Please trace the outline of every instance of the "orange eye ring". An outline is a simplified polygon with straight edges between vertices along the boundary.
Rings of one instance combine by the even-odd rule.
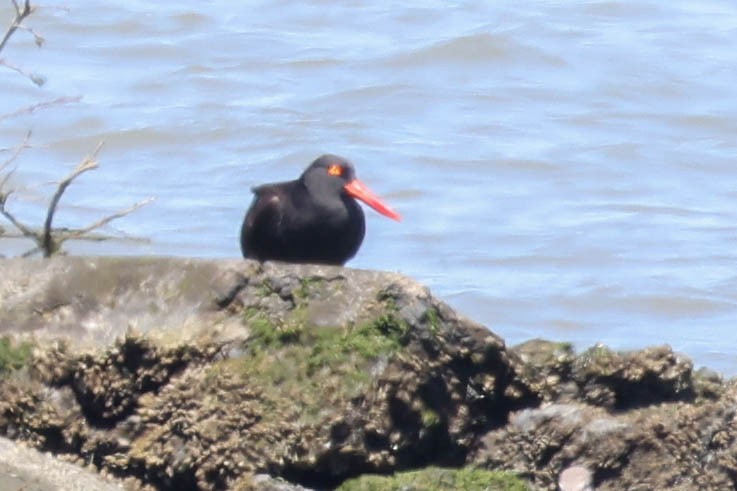
[[[334,164],[329,166],[328,170],[328,174],[334,176],[341,176],[343,173],[343,167],[337,164]]]

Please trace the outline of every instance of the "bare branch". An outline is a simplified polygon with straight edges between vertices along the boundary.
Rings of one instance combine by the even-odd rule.
[[[86,233],[81,236],[78,230],[63,227],[53,229],[52,233],[59,238],[60,242],[64,242],[68,240],[72,240],[94,242],[102,242],[111,240],[140,243],[149,243],[151,239],[143,237],[138,237],[123,235],[112,235],[100,233]],[[18,239],[29,238],[21,232],[14,232],[0,226],[0,238],[13,239]],[[41,236],[40,232],[33,230],[34,235]],[[40,250],[38,247],[36,250]]]
[[[28,251],[27,251],[21,255],[21,258],[27,258],[32,256],[38,252],[39,252],[42,250],[38,247],[34,247],[36,248],[31,249]]]
[[[82,98],[81,96],[76,96],[74,97],[61,97],[48,101],[41,102],[18,110],[12,113],[0,115],[0,121],[25,114],[30,114],[40,109],[43,109],[54,105],[58,105],[70,103],[78,103]]]
[[[49,204],[43,229],[39,231],[34,230],[17,219],[6,207],[9,198],[13,193],[12,189],[5,189],[15,169],[8,170],[24,149],[29,148],[30,130],[19,146],[1,151],[11,151],[10,156],[0,164],[0,216],[5,217],[20,233],[8,233],[4,227],[0,227],[0,237],[20,237],[32,239],[36,243],[36,247],[24,253],[23,258],[40,252],[46,257],[59,252],[61,244],[69,239],[86,240],[107,240],[114,237],[89,233],[117,219],[129,214],[152,201],[153,197],[141,201],[126,209],[103,218],[83,228],[73,230],[52,228],[53,219],[63,194],[71,183],[82,174],[98,167],[97,157],[103,146],[103,142],[65,178],[59,182]],[[46,40],[32,28],[23,25],[24,20],[34,12],[35,8],[31,6],[30,0],[11,0],[15,10],[15,16],[0,42],[0,53],[5,48],[10,38],[19,29],[29,32],[34,38],[35,43],[40,47]],[[0,121],[54,105],[80,101],[82,97],[61,97],[56,99],[35,104],[18,110],[9,114],[0,115]],[[28,78],[40,87],[46,80],[41,76],[24,70],[0,58],[0,65],[10,69]]]
[[[58,249],[58,245],[54,243],[51,227],[54,215],[60,199],[67,188],[75,178],[87,171],[92,170],[98,167],[97,156],[105,142],[100,142],[92,154],[86,157],[77,167],[72,173],[60,182],[55,193],[52,198],[49,206],[44,227],[42,247],[44,251],[44,257],[49,257]]]
[[[87,238],[87,234],[93,230],[103,227],[112,221],[123,217],[131,213],[153,201],[154,197],[150,197],[136,203],[128,208],[125,209],[103,218],[84,228],[76,230],[69,231],[67,236],[63,237],[62,242],[69,239],[76,239],[83,235]]]
[[[3,175],[0,181],[0,213],[23,234],[23,236],[31,238],[38,242],[41,236],[21,222],[11,213],[6,208],[6,204],[8,199],[14,190],[5,190],[5,186],[10,178],[14,173],[14,169]],[[3,172],[22,152],[26,148],[28,148],[28,142],[32,132],[29,130],[20,145],[16,147],[10,157],[0,165],[0,172]]]
[[[31,14],[34,10],[30,4],[30,0],[25,0],[25,1],[22,7],[17,3],[17,0],[12,0],[16,11],[15,17],[8,29],[8,30],[0,43],[0,51],[2,51],[10,38],[16,30],[20,27],[23,20]]]
[[[17,28],[23,30],[29,33],[34,37],[34,41],[37,46],[38,47],[42,47],[45,43],[46,42],[45,38],[32,28],[22,25],[21,25]]]
[[[16,160],[21,153],[27,148],[29,148],[28,142],[29,142],[31,135],[31,129],[26,134],[21,144],[12,149],[12,153],[9,158],[4,161],[0,166],[0,173],[1,173]],[[11,176],[13,172],[12,170],[4,176],[0,182],[0,192],[10,176]]]
[[[7,219],[26,237],[31,238],[38,243],[41,241],[41,235],[35,232],[31,229],[15,218],[15,216],[8,211],[5,206],[8,198],[12,193],[12,190],[7,192],[0,192],[0,213]]]
[[[10,63],[6,60],[4,58],[0,58],[0,65],[4,66],[7,68],[16,72],[32,81],[35,84],[40,87],[46,83],[46,78],[43,76],[35,73],[27,72],[21,68]]]
[[[42,230],[35,230],[25,225],[6,209],[6,203],[14,190],[3,191],[3,188],[12,172],[5,175],[0,182],[0,215],[5,217],[20,233],[8,232],[0,227],[0,237],[7,238],[28,238],[36,242],[36,247],[21,255],[25,257],[41,252],[45,258],[60,252],[61,245],[68,240],[80,240],[101,241],[122,238],[108,235],[89,233],[95,230],[105,226],[114,220],[125,216],[153,201],[152,197],[138,202],[128,208],[104,217],[89,225],[80,229],[52,228],[53,219],[61,199],[68,186],[78,177],[85,172],[98,168],[97,157],[105,142],[100,142],[93,152],[82,160],[70,174],[58,183],[57,188],[49,203],[45,222]],[[29,132],[21,145],[17,148],[12,156],[0,167],[0,171],[8,166],[24,148],[28,147]],[[127,238],[127,240],[140,240],[136,239]]]
[[[2,190],[6,187],[5,186],[14,173],[16,169],[12,169],[12,170],[3,175],[1,180],[0,181],[0,199],[4,199],[6,198],[2,198],[4,191]]]
[[[30,0],[25,0],[22,6],[16,0],[12,0],[15,10],[15,16],[3,38],[0,42],[0,52],[2,52],[12,35],[19,29],[27,31],[34,37],[34,41],[39,48],[45,43],[45,39],[37,32],[33,29],[22,24],[24,20],[34,12],[35,8],[30,6]],[[42,86],[46,81],[45,77],[34,73],[28,72],[1,59],[0,63],[10,69],[15,71],[29,79],[38,86]]]

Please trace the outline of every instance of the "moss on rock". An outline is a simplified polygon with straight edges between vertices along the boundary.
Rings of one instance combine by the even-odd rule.
[[[525,491],[529,489],[526,483],[511,473],[470,468],[454,469],[447,469],[435,467],[429,467],[423,470],[397,473],[392,476],[367,475],[346,481],[339,487],[338,491],[448,491],[454,490],[465,491]]]
[[[8,336],[4,336],[0,338],[0,375],[24,367],[29,361],[31,357],[34,344],[27,341],[15,342]]]
[[[338,327],[324,327],[292,322],[276,323],[257,313],[247,321],[252,333],[245,343],[241,354],[211,366],[212,376],[221,376],[226,373],[237,374],[242,381],[250,385],[269,389],[265,395],[267,399],[290,399],[302,408],[303,416],[310,420],[325,406],[326,402],[344,402],[359,394],[371,380],[372,368],[377,364],[383,363],[402,346],[407,327],[403,322],[391,315],[383,316],[372,322],[356,326]]]

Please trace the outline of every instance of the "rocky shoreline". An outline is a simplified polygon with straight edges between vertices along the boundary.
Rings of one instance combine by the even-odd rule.
[[[736,383],[707,370],[694,371],[691,361],[665,346],[621,354],[598,345],[577,355],[569,344],[535,340],[510,348],[490,330],[459,315],[420,285],[401,275],[336,267],[168,258],[90,258],[60,257],[47,260],[2,259],[0,270],[0,434],[18,443],[0,447],[7,469],[0,468],[0,476],[29,475],[12,463],[19,444],[89,469],[60,488],[48,483],[36,489],[135,489],[158,490],[438,489],[519,489],[570,490],[735,489],[737,481]],[[82,478],[100,480],[94,484],[72,484]]]

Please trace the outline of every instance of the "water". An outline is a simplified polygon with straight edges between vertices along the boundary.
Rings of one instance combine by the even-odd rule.
[[[325,0],[304,5],[291,2],[116,2],[100,0],[72,6],[67,2],[46,1],[27,23],[44,35],[48,43],[39,50],[26,32],[18,32],[2,56],[26,70],[43,74],[48,82],[39,89],[16,73],[0,69],[0,114],[61,96],[83,96],[81,101],[0,120],[0,147],[16,146],[30,128],[32,148],[22,154],[12,183],[19,191],[8,206],[29,223],[40,223],[52,181],[65,174],[102,139],[101,168],[76,180],[64,197],[57,225],[79,226],[152,195],[156,201],[106,230],[152,240],[71,245],[72,253],[238,257],[238,230],[254,184],[296,177],[311,160],[325,151],[345,155],[356,164],[360,178],[405,216],[400,225],[367,209],[368,238],[350,266],[398,271],[420,280],[456,308],[502,335],[511,344],[535,337],[573,341],[579,349],[600,341],[620,350],[667,343],[703,365],[737,375],[737,276],[735,272],[737,232],[737,137],[737,3],[717,0],[675,1],[406,2],[401,7],[372,2]],[[3,241],[0,252],[18,253],[18,241]],[[9,20],[10,2],[0,13]]]

